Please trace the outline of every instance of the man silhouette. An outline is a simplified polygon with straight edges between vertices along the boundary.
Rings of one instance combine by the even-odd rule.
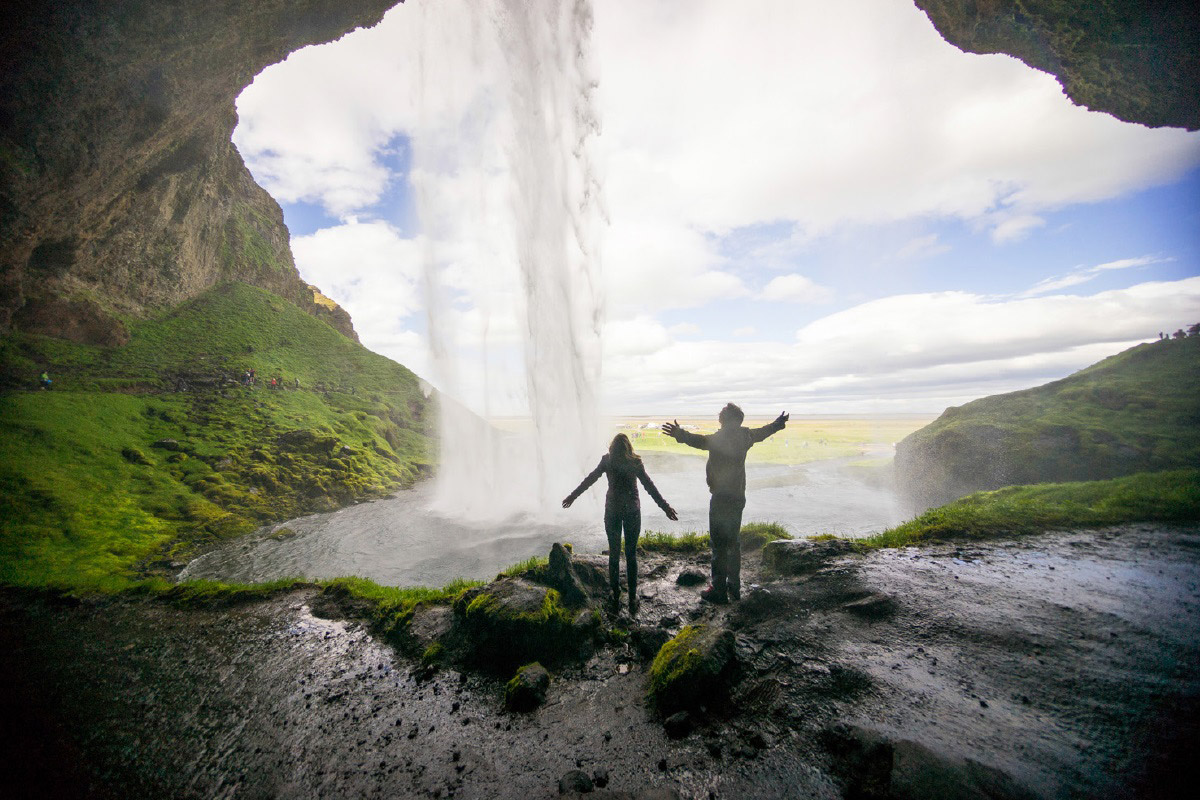
[[[719,414],[720,429],[712,435],[699,435],[684,430],[676,420],[662,425],[663,433],[686,445],[709,452],[706,468],[706,476],[710,494],[709,530],[712,553],[712,585],[700,595],[703,599],[717,604],[740,600],[740,545],[739,536],[746,499],[745,457],[750,447],[784,428],[790,416],[784,411],[771,424],[755,429],[743,428],[744,413],[736,404],[728,403]]]

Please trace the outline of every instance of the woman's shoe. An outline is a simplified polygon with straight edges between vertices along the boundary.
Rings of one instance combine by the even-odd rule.
[[[719,591],[714,587],[710,585],[707,589],[703,590],[700,594],[702,601],[718,604],[728,604],[728,599],[725,593]]]
[[[636,597],[629,597],[629,612],[630,616],[636,616],[638,612],[639,607],[639,603]]]

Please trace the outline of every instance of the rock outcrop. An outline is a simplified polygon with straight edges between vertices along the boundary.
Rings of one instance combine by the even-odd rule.
[[[1090,109],[1107,112],[1121,120],[1155,126],[1200,128],[1200,9],[1192,0],[1160,0],[1151,4],[1134,0],[1109,0],[1103,3],[1081,3],[1074,0],[915,0],[947,41],[965,51],[975,53],[1007,53],[1040,70],[1056,75],[1071,100]]]
[[[7,7],[0,28],[0,333],[13,327],[98,344],[121,344],[122,327],[115,315],[139,315],[178,304],[225,280],[238,280],[271,290],[353,337],[348,315],[314,294],[296,273],[280,208],[252,179],[230,139],[236,120],[234,99],[260,70],[302,46],[333,40],[356,27],[375,24],[396,0],[255,0],[251,2],[159,0],[107,3],[96,0],[37,0]]]

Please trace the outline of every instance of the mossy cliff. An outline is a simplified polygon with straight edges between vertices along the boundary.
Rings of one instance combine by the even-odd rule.
[[[1156,126],[1200,128],[1200,7],[1192,0],[1159,0],[1149,3],[1138,0],[1107,0],[1103,3],[1072,0],[914,0],[948,42],[970,53],[1009,53],[1034,68],[1056,75],[1071,100],[1092,110],[1107,112],[1122,120]]]
[[[265,0],[198,2],[187,0],[132,0],[118,4],[93,0],[37,0],[5,6],[0,23],[0,332],[15,328],[112,346],[126,341],[128,317],[142,318],[194,297],[222,281],[238,280],[265,288],[353,336],[348,318],[317,302],[295,269],[280,208],[253,180],[230,140],[236,121],[234,99],[259,71],[303,46],[332,40],[357,27],[375,24],[396,0]]]
[[[168,313],[131,324],[129,343],[111,349],[18,332],[0,339],[0,576],[1,583],[82,585],[131,578],[148,562],[179,559],[209,542],[250,531],[259,524],[381,496],[413,482],[430,468],[432,408],[411,371],[362,347],[277,295],[240,283],[223,284]],[[51,391],[30,391],[42,369],[49,369],[55,383]],[[240,377],[251,367],[258,373],[255,387],[244,386]],[[272,377],[282,377],[283,389],[268,388]]]
[[[895,465],[899,487],[916,509],[937,506],[974,491],[995,489],[1009,485],[1106,479],[1143,472],[1200,466],[1200,335],[1139,345],[1058,381],[1027,390],[984,398],[946,411],[936,421],[905,438],[898,444]]]

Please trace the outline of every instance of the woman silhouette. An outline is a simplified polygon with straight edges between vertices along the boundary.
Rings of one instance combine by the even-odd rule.
[[[678,520],[676,512],[663,498],[646,472],[640,457],[635,454],[628,436],[620,432],[612,440],[607,453],[600,460],[599,464],[561,504],[566,509],[603,474],[607,475],[608,487],[605,503],[604,523],[609,545],[609,570],[613,607],[619,607],[619,563],[623,529],[630,615],[638,613],[636,548],[641,526],[640,502],[637,481],[641,481],[650,495],[670,520]]]

